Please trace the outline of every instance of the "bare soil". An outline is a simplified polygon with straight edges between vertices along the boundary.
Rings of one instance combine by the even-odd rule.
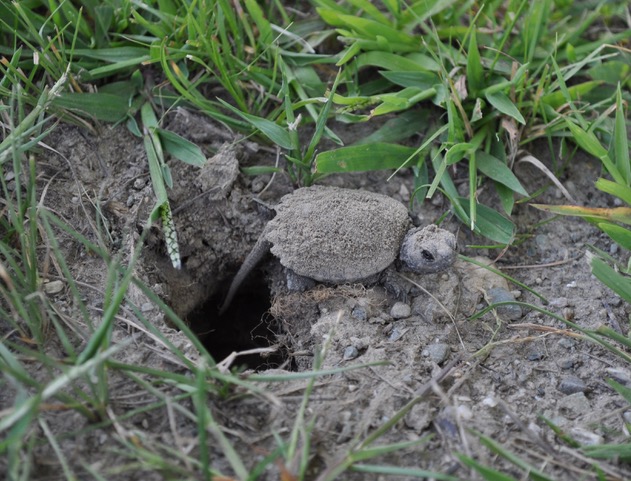
[[[284,175],[245,177],[238,167],[275,163],[275,151],[237,137],[204,118],[179,109],[169,117],[166,127],[191,139],[208,153],[208,164],[199,169],[171,159],[174,186],[169,192],[182,254],[183,270],[170,267],[159,225],[154,227],[144,246],[136,275],[188,322],[218,363],[234,352],[273,346],[274,354],[238,356],[224,366],[260,373],[298,372],[313,369],[316,353],[322,354],[321,370],[364,364],[368,366],[318,378],[308,405],[307,418],[313,421],[310,480],[332,467],[353,443],[363,439],[413,400],[417,404],[376,443],[409,441],[431,434],[430,441],[369,462],[423,468],[467,479],[480,479],[461,464],[454,453],[462,453],[523,480],[524,475],[483,446],[478,435],[488,436],[557,480],[596,479],[589,459],[563,442],[544,422],[545,417],[582,444],[620,442],[628,436],[629,405],[604,382],[608,378],[631,384],[631,371],[623,361],[594,344],[580,340],[565,324],[534,309],[504,308],[470,321],[498,292],[551,311],[589,330],[604,324],[627,336],[629,307],[591,275],[585,248],[588,244],[622,257],[611,241],[587,222],[568,218],[545,222],[548,216],[525,204],[517,204],[513,217],[518,226],[518,242],[506,251],[475,247],[489,242],[475,237],[451,216],[441,226],[457,234],[461,253],[493,265],[539,293],[548,303],[498,276],[462,260],[447,272],[421,277],[406,274],[405,291],[399,300],[379,285],[320,286],[302,293],[287,292],[279,262],[269,256],[240,292],[233,308],[220,318],[217,310],[232,276],[249,251],[271,215],[269,207],[294,188]],[[45,141],[53,150],[42,150],[37,157],[43,203],[81,234],[128,260],[154,202],[142,141],[121,128],[103,127],[97,135],[71,126],[61,126]],[[109,479],[151,479],[198,478],[200,473],[177,457],[177,452],[196,452],[196,424],[167,408],[132,411],[157,399],[112,369],[109,409],[119,421],[99,423],[70,410],[45,415],[73,469],[87,479],[85,465]],[[286,438],[293,424],[307,380],[260,383],[270,397],[256,396],[233,386],[231,395],[211,399],[210,409],[249,467],[279,447],[275,435]],[[134,335],[133,348],[117,353],[117,361],[181,373],[187,370],[137,322],[130,305],[134,304],[194,361],[199,357],[191,344],[137,288],[132,288],[113,337],[119,342]],[[71,236],[60,234],[62,250],[95,320],[100,318],[107,272],[103,259],[88,254]],[[593,189],[599,172],[598,163],[577,153],[563,173],[562,182],[579,204],[607,207],[610,200]],[[325,179],[325,184],[378,191],[407,204],[414,186],[410,171],[388,180],[389,172],[336,176]],[[182,471],[177,476],[168,469],[149,472],[126,457],[125,445],[137,441]],[[58,479],[64,476],[56,454],[46,442],[38,446],[32,479]],[[450,207],[440,195],[413,208],[420,224],[435,222]],[[544,175],[530,164],[518,163],[514,170],[530,193],[547,184]],[[631,479],[631,467],[621,462],[601,462],[610,479]],[[53,296],[60,311],[75,320],[72,294],[67,289]],[[536,202],[564,203],[559,190],[550,185]],[[279,479],[281,472],[293,468],[273,463],[260,479]],[[216,446],[212,464],[228,475],[232,471]],[[545,146],[534,146],[531,152],[550,167],[550,154]],[[346,472],[339,479],[389,479],[383,476]],[[15,392],[7,390],[0,397],[1,410],[13,405]],[[48,348],[52,356],[63,357],[63,350],[52,335]],[[483,201],[498,204],[489,184],[479,193]],[[63,279],[62,273],[51,267],[48,280]],[[336,133],[349,142],[343,126],[338,126]],[[455,173],[465,187],[466,172]],[[159,388],[176,395],[176,386]],[[39,373],[42,380],[57,373]]]

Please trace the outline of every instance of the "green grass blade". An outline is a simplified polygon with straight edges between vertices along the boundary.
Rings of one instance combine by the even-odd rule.
[[[490,178],[504,185],[513,191],[527,197],[528,194],[517,178],[505,163],[493,156],[482,151],[478,151],[476,155],[477,167],[481,172]]]
[[[592,92],[597,87],[604,83],[600,81],[587,81],[574,85],[567,88],[567,92],[572,101],[580,100],[585,97],[588,93]],[[567,102],[566,94],[560,90],[557,90],[545,95],[541,98],[541,102],[545,103],[554,109],[557,109]]]
[[[472,28],[467,55],[467,82],[470,95],[474,96],[484,88],[484,70],[482,64],[480,55],[477,44],[477,40],[475,26],[472,26]]]
[[[622,297],[626,302],[631,303],[631,278],[625,276],[615,270],[598,257],[594,257],[590,263],[593,274],[602,282],[616,293]]]
[[[126,97],[107,93],[63,93],[53,100],[52,105],[58,108],[70,111],[82,116],[106,122],[116,123],[125,118],[128,112],[130,103],[130,99]]]
[[[526,121],[515,105],[509,98],[507,95],[501,92],[488,92],[484,95],[490,104],[502,113],[508,116],[513,118],[523,125],[525,125]]]
[[[615,390],[631,405],[631,388],[625,386],[619,383],[612,379],[607,379],[606,382]]]
[[[430,479],[440,481],[458,481],[461,479],[450,475],[416,468],[409,468],[398,466],[359,464],[353,464],[350,468],[351,471],[370,474],[379,474],[389,476],[404,476],[413,478]]]
[[[316,157],[315,162],[315,172],[321,174],[343,172],[355,172],[398,168],[405,164],[408,159],[415,154],[417,149],[396,144],[382,143],[369,144],[355,145],[351,146],[319,153]]]
[[[620,184],[603,178],[599,178],[595,184],[596,188],[597,188],[603,192],[614,195],[626,203],[631,206],[631,188],[625,185]]]
[[[597,223],[598,228],[604,232],[610,237],[619,245],[625,249],[631,251],[631,231],[627,229],[616,224],[608,223],[602,223]]]
[[[482,204],[476,203],[476,225],[475,232],[496,242],[507,245],[511,243],[514,239],[515,227],[514,223],[500,214],[500,213]],[[468,198],[458,197],[457,201],[467,217],[461,220],[468,225],[471,223],[470,212],[470,201]]]
[[[581,450],[587,455],[593,458],[619,460],[622,462],[627,463],[631,460],[631,444],[627,442],[628,443],[614,444],[605,444],[581,447]]]
[[[624,178],[609,156],[607,151],[599,141],[593,132],[584,130],[573,122],[567,119],[564,120],[566,124],[573,136],[574,141],[584,150],[590,154],[598,158],[603,164],[615,181],[621,184],[627,184]]]
[[[496,470],[483,465],[472,458],[455,452],[456,457],[464,464],[472,468],[480,474],[484,480],[489,481],[517,481],[516,479],[508,475],[502,473]]]
[[[272,121],[242,112],[221,99],[217,100],[226,108],[245,120],[262,133],[274,143],[285,149],[291,150],[294,146],[289,132],[284,128]]]
[[[503,447],[503,446],[492,439],[479,433],[476,433],[482,444],[494,453],[504,458],[516,466],[527,472],[529,477],[534,481],[554,481],[532,466],[527,463],[517,456]]]
[[[626,182],[626,186],[631,184],[631,166],[629,154],[629,149],[627,131],[627,125],[623,106],[621,86],[618,83],[616,97],[616,109],[612,151],[610,152],[617,168]]]
[[[188,164],[200,167],[206,163],[206,158],[199,147],[186,139],[175,133],[158,127],[157,132],[165,150],[178,159]]]

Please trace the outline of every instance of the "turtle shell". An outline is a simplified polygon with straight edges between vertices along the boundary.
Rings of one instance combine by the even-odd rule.
[[[365,191],[321,186],[314,186],[306,188],[301,188],[282,198],[276,209],[278,215],[267,224],[264,235],[265,239],[272,243],[271,252],[280,259],[281,264],[298,274],[322,282],[339,283],[356,281],[367,278],[382,271],[394,261],[398,254],[403,239],[410,226],[410,222],[407,210],[403,205],[390,197]]]

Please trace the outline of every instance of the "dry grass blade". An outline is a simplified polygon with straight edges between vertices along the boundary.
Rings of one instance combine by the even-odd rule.
[[[576,201],[573,197],[561,183],[558,179],[550,170],[545,164],[531,154],[527,154],[521,157],[516,163],[527,162],[533,165],[546,175],[561,192],[569,201],[575,203]]]

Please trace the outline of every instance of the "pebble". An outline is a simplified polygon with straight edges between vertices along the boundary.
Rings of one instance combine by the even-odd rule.
[[[403,203],[408,203],[410,199],[410,192],[408,188],[403,184],[401,184],[399,191],[399,196],[400,196]]]
[[[614,243],[613,242],[610,246],[609,250],[609,254],[614,255],[618,252],[618,244]]]
[[[356,319],[362,321],[366,321],[367,319],[367,312],[364,306],[357,306],[352,309],[351,316]]]
[[[456,410],[457,414],[459,418],[460,419],[470,421],[473,417],[473,413],[471,409],[466,405],[462,404],[464,405],[459,405]]]
[[[627,386],[631,384],[631,373],[627,370],[620,368],[607,368],[606,370],[608,377],[610,377],[614,380],[620,384]]]
[[[133,184],[133,188],[137,190],[140,190],[144,188],[146,184],[146,180],[142,177],[136,178]]]
[[[527,354],[527,360],[532,361],[539,361],[543,359],[544,359],[545,355],[542,351],[535,349],[531,349]]]
[[[388,340],[393,342],[399,340],[405,334],[406,330],[402,330],[397,327],[394,327],[390,332],[388,338]]]
[[[589,412],[591,411],[591,407],[589,401],[583,392],[578,392],[564,397],[559,400],[557,404],[558,408],[564,416],[571,419]]]
[[[429,298],[425,296],[417,296],[414,300],[412,304],[412,312],[422,317],[423,321],[430,323],[433,321],[435,309],[435,302]]]
[[[574,427],[569,430],[569,433],[572,438],[583,446],[590,446],[599,445],[604,443],[604,438],[601,436],[585,429],[578,427]]]
[[[574,340],[567,337],[564,337],[559,340],[557,344],[562,347],[566,349],[570,349],[574,347],[575,347],[576,343]]]
[[[429,357],[432,361],[439,365],[443,363],[447,358],[450,352],[450,348],[448,344],[442,343],[438,343],[429,345],[421,352],[424,357]]]
[[[59,293],[64,289],[64,285],[63,281],[59,280],[55,280],[45,283],[43,286],[45,292],[50,295]]]
[[[146,313],[151,311],[154,309],[154,305],[152,303],[146,302],[148,303],[143,303],[141,306],[141,312]]]
[[[535,242],[537,246],[540,250],[545,251],[549,249],[550,247],[550,243],[549,236],[545,234],[537,234],[535,238]]]
[[[575,376],[564,376],[561,380],[557,388],[561,392],[567,395],[578,393],[584,393],[587,389],[586,383],[579,378]]]
[[[568,306],[568,298],[566,297],[559,297],[551,300],[549,304],[549,307],[559,308],[563,308]]]
[[[400,319],[409,317],[411,314],[411,308],[408,304],[401,302],[397,302],[391,307],[390,315],[395,319]]]
[[[343,358],[345,360],[351,360],[356,358],[359,356],[359,352],[357,348],[354,346],[349,346],[344,349]]]
[[[573,358],[562,358],[558,363],[559,367],[564,370],[567,370],[573,368],[574,364],[575,363]]]
[[[618,307],[622,304],[622,300],[619,296],[615,296],[610,298],[606,301],[613,307]]]
[[[504,305],[496,308],[497,315],[504,320],[517,320],[521,319],[523,312],[521,306],[517,305]],[[515,298],[511,292],[499,287],[493,287],[487,291],[490,303],[515,301]]]

